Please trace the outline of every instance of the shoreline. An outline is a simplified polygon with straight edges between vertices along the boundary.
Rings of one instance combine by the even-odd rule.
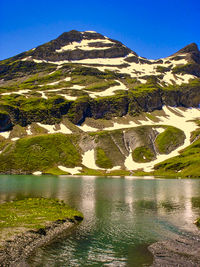
[[[100,177],[117,178],[121,178],[132,179],[136,178],[147,179],[180,179],[185,180],[190,179],[194,180],[195,179],[200,179],[200,176],[194,176],[196,177],[190,176],[191,177],[187,176],[171,175],[165,174],[161,175],[147,174],[149,173],[142,174],[128,175],[120,175],[112,174],[114,175],[106,174],[99,174],[95,175],[87,174],[83,173],[71,175],[72,174],[63,174],[59,175],[48,173],[43,173],[38,175],[31,173],[0,173],[0,177],[5,175],[10,176],[15,175],[19,176],[30,175],[35,177],[48,176],[55,176],[59,178],[67,178],[65,177],[76,178],[84,177],[93,178]]]
[[[74,219],[70,219],[58,220],[51,223],[47,226],[38,230],[30,230],[23,233],[17,235],[11,240],[7,240],[3,241],[0,247],[0,266],[4,267],[8,266],[19,267],[26,266],[30,266],[25,262],[31,254],[38,248],[45,245],[50,243],[64,233],[68,233],[81,222],[83,218],[78,216],[74,216]]]

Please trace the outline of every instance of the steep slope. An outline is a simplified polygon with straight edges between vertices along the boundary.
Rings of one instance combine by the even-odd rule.
[[[93,31],[78,32],[74,30],[62,34],[56,39],[13,57],[0,62],[0,160],[2,164],[0,172],[13,173],[30,173],[35,171],[57,173],[65,173],[88,172],[94,169],[102,174],[107,170],[114,171],[121,168],[122,173],[138,170],[152,171],[154,165],[173,156],[178,155],[179,147],[182,149],[190,145],[190,135],[198,126],[189,120],[195,120],[200,118],[200,52],[196,44],[190,44],[168,57],[157,60],[149,60],[139,56],[120,42],[109,38]],[[57,142],[70,142],[70,146],[75,146],[77,161],[70,165],[67,160],[69,151],[64,150],[61,144],[60,153],[50,162],[49,153],[54,153],[48,148],[51,138]],[[37,154],[38,161],[31,163],[35,168],[29,168],[23,159],[20,164],[17,159],[24,151],[20,146],[25,146],[28,153]],[[40,166],[43,161],[35,150],[35,146],[44,152],[45,164]],[[65,157],[63,162],[60,157],[64,152]],[[9,161],[13,163],[13,169],[9,166]],[[69,140],[77,140],[74,144]],[[16,156],[16,160],[10,160]]]
[[[112,120],[95,120],[91,119],[82,126],[77,127],[65,118],[61,124],[50,125],[39,123],[33,123],[25,128],[17,125],[10,131],[0,132],[0,173],[33,173],[38,174],[43,173],[64,174],[68,173],[73,174],[112,175],[129,175],[139,171],[152,172],[154,165],[179,154],[179,150],[185,148],[193,142],[199,139],[199,130],[192,131],[198,127],[195,122],[195,118],[200,117],[200,110],[194,109],[182,109],[166,107],[161,111],[155,111],[151,114],[145,113],[137,117],[130,117],[116,118]],[[159,175],[170,172],[164,169],[156,172]],[[199,159],[198,156],[194,161],[198,163]],[[188,173],[182,175],[193,175]]]
[[[170,176],[174,176],[176,175],[180,176],[193,177],[199,177],[200,175],[200,137],[199,134],[197,140],[193,142],[190,146],[181,151],[180,155],[169,159],[155,166],[155,172],[153,172],[157,175],[165,173],[166,174]]]
[[[157,129],[158,126],[140,126],[135,128],[107,131],[96,132],[85,134],[68,134],[58,133],[46,134],[27,135],[21,138],[14,137],[5,141],[5,139],[0,139],[1,149],[0,160],[1,164],[0,169],[0,173],[28,173],[41,172],[46,173],[60,169],[69,173],[73,172],[73,168],[75,168],[75,172],[79,172],[83,168],[93,168],[97,170],[104,170],[108,169],[113,170],[117,169],[128,170],[133,170],[125,161],[131,156],[133,160],[139,164],[145,162],[149,162],[157,157],[157,152],[154,143],[156,138],[160,136],[159,132],[161,129],[165,132],[173,128],[174,131],[179,130],[173,127],[162,126]],[[173,144],[167,144],[168,151],[166,153],[173,151],[178,146],[184,143],[185,135],[181,130],[177,135]]]

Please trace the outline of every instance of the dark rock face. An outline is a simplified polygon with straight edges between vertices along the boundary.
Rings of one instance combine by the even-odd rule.
[[[197,44],[193,43],[190,44],[179,50],[176,54],[181,54],[188,53],[199,52],[199,50]]]
[[[18,124],[24,127],[33,122],[40,122],[46,124],[55,124],[60,122],[63,115],[67,114],[72,102],[68,101],[66,101],[62,98],[58,98],[54,103],[53,107],[49,108],[38,109],[37,105],[28,110],[24,110],[23,108],[15,108],[11,106],[7,105],[1,106],[0,107],[8,113],[10,115],[5,115],[3,114],[1,118],[1,112],[0,115],[0,131],[4,131],[8,130],[14,125]]]
[[[88,32],[83,32],[83,33],[73,30],[73,31],[62,33],[58,38],[38,47],[32,52],[29,55],[36,59],[42,59],[50,61],[74,60],[78,60],[92,58],[107,58],[124,57],[132,51],[124,46],[121,42],[109,39],[112,43],[108,44],[99,42],[101,41],[95,42],[96,39],[107,40],[104,36],[98,33]],[[94,48],[94,50],[90,50],[86,51],[85,50],[77,49],[60,52],[55,51],[60,49],[64,46],[72,43],[73,42],[80,42],[83,40],[95,40],[89,46]],[[100,50],[96,49],[95,48],[101,48],[108,48]]]
[[[0,113],[0,132],[6,131],[11,129],[13,125],[12,124],[11,119],[9,115],[10,114]]]
[[[110,119],[111,117],[118,116],[120,117],[126,114],[127,114],[128,108],[128,97],[126,96],[121,96],[117,97],[113,97],[101,98],[98,100],[93,100],[95,101],[91,103],[91,111],[92,117],[96,119],[103,118]]]
[[[119,95],[94,99],[86,97],[80,98],[73,102],[62,99],[58,99],[51,108],[40,110],[36,107],[27,111],[19,108],[15,108],[8,106],[4,106],[4,110],[6,110],[9,115],[2,115],[0,126],[1,131],[7,130],[14,125],[18,124],[22,126],[26,126],[33,122],[40,122],[46,124],[52,124],[59,123],[63,116],[67,116],[70,121],[78,125],[82,124],[87,117],[91,117],[95,119],[103,118],[106,119],[110,119],[113,117],[120,117],[129,114],[134,116],[142,112],[150,112],[162,109],[163,105],[182,107],[199,107],[200,101],[199,87],[189,88],[183,91],[173,90],[161,90],[159,89],[137,97],[125,91],[123,95]]]
[[[188,55],[185,57],[189,60],[195,63],[200,64],[200,52],[197,45],[198,44],[192,43],[188,45],[180,50],[176,53],[174,55],[188,54]]]
[[[198,107],[200,102],[200,98],[199,89],[198,87],[196,88],[191,88],[193,89],[187,88],[189,89],[183,92],[175,90],[165,91],[162,92],[162,100],[164,105],[174,106],[193,107]]]
[[[135,112],[138,113],[141,111],[146,112],[150,112],[157,109],[162,109],[163,101],[159,90],[156,91],[152,92],[151,92],[145,95],[142,95],[136,98],[137,97],[130,98],[129,105],[129,113],[134,116]]]
[[[84,122],[85,118],[87,117],[91,117],[90,100],[88,98],[84,98],[78,101],[74,101],[71,106],[67,114],[67,116],[73,123],[78,125]]]

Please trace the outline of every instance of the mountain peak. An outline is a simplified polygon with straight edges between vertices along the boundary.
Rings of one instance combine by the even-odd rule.
[[[199,54],[199,50],[198,47],[196,43],[192,43],[188,45],[181,49],[177,52],[178,54],[189,53],[198,52]]]
[[[200,52],[196,43],[192,43],[188,45],[181,49],[177,52],[174,54],[172,55],[175,56],[183,56],[190,62],[191,62],[195,63],[200,64]]]
[[[82,32],[74,30],[68,31],[70,32],[65,32],[59,36],[55,39],[38,47],[29,55],[38,60],[56,61],[60,61],[69,60],[67,61],[76,60],[88,59],[99,58],[113,58],[124,57],[131,53],[132,51],[120,42],[109,38],[101,34],[94,31],[84,31]]]
[[[68,32],[65,32],[59,36],[59,37],[54,40],[56,40],[62,44],[65,43],[65,44],[73,42],[79,42],[83,39],[103,39],[107,38],[105,37],[101,34],[94,31],[87,31],[81,32],[76,30],[72,30]]]

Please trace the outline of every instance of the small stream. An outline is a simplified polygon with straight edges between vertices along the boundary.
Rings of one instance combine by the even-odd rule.
[[[71,206],[83,212],[84,216],[84,221],[68,236],[65,235],[48,246],[38,249],[28,260],[29,266],[132,266],[149,266],[152,262],[152,256],[147,247],[151,244],[157,241],[167,239],[172,239],[177,233],[181,235],[187,232],[195,234],[199,231],[193,222],[200,214],[200,209],[192,205],[192,197],[200,197],[200,179],[154,179],[144,178],[84,177],[65,177],[24,175],[20,176],[12,175],[0,175],[0,203],[18,198],[22,199],[25,197],[42,197],[57,198],[63,200]]]

